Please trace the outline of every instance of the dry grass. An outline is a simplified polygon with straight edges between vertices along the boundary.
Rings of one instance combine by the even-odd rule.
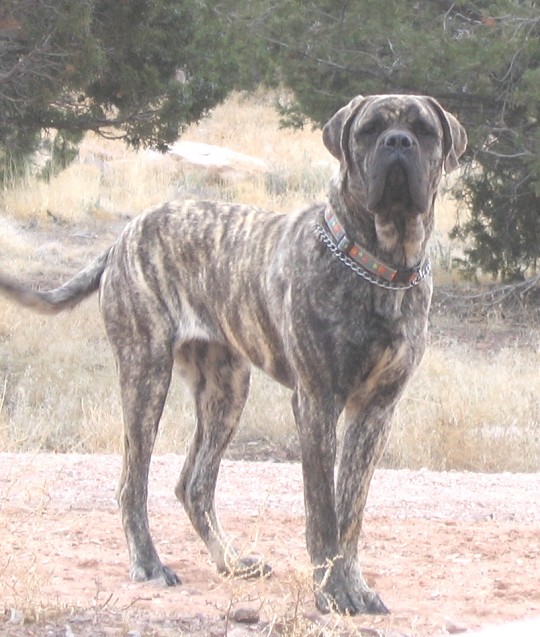
[[[450,347],[435,345],[429,348],[420,369],[408,387],[405,396],[399,405],[384,464],[390,467],[404,467],[415,469],[426,467],[436,470],[454,469],[487,472],[510,471],[538,471],[540,456],[540,376],[538,372],[538,354],[534,351],[521,348],[506,348],[497,352],[481,353],[465,345],[454,344]]]
[[[216,144],[264,160],[269,167],[269,173],[257,179],[231,183],[224,182],[203,171],[188,169],[173,158],[149,151],[136,153],[117,142],[102,140],[90,134],[81,149],[80,160],[47,183],[30,176],[22,183],[2,194],[3,211],[12,218],[49,222],[48,211],[58,219],[72,223],[79,223],[102,218],[106,220],[121,214],[133,214],[175,196],[197,195],[218,197],[274,209],[291,210],[323,195],[336,163],[322,145],[320,131],[309,130],[297,131],[279,129],[279,117],[272,106],[276,98],[259,96],[253,100],[238,94],[213,111],[210,117],[187,131],[182,140]]]
[[[220,197],[288,211],[322,197],[335,164],[321,144],[320,131],[281,131],[269,97],[247,98],[237,95],[215,110],[211,117],[189,131],[184,139],[222,145],[264,159],[271,168],[267,176],[227,184],[166,158],[131,151],[118,144],[89,137],[82,148],[81,160],[47,184],[29,176],[24,185],[3,192],[0,221],[0,266],[2,270],[41,280],[60,280],[109,243],[119,230],[122,220],[157,202],[179,195]],[[505,470],[528,471],[538,469],[540,457],[539,411],[540,377],[536,372],[538,353],[531,347],[511,347],[487,354],[466,342],[434,342],[400,405],[385,461],[386,466],[497,471]],[[100,323],[95,299],[70,314],[53,318],[35,316],[3,302],[0,306],[0,450],[119,451],[121,444],[121,417],[113,361]],[[249,441],[264,439],[270,448],[294,447],[295,435],[287,391],[255,372],[251,394],[238,438],[249,452]],[[157,447],[159,452],[184,450],[193,426],[193,410],[185,389],[176,381],[168,403]],[[436,277],[439,284],[456,278],[450,263],[461,247],[448,241],[447,234],[456,213],[450,199],[439,202],[438,223],[432,247],[437,266]]]

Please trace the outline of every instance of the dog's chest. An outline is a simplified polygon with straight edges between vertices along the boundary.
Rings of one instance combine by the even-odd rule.
[[[430,292],[429,288],[402,292],[379,290],[368,284],[347,285],[346,278],[335,279],[329,276],[325,281],[312,281],[296,294],[297,303],[292,312],[292,355],[300,359],[298,366],[304,374],[310,375],[313,383],[320,382],[337,393],[346,397],[359,389],[400,383],[410,375],[421,359],[425,346],[427,322]]]

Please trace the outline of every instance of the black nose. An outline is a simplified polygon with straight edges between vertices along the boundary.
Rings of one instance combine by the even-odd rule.
[[[413,141],[411,137],[406,133],[401,131],[395,131],[388,134],[384,139],[384,145],[389,148],[401,149],[405,149],[413,147]]]

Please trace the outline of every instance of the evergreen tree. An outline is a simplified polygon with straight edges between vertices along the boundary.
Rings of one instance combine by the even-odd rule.
[[[519,278],[536,269],[540,251],[539,233],[540,229],[540,10],[534,0],[474,0],[464,4],[441,0],[283,0],[262,20],[254,21],[254,33],[270,50],[279,70],[281,81],[294,91],[295,101],[284,112],[285,120],[294,125],[303,125],[308,119],[320,125],[340,106],[357,94],[384,93],[423,93],[435,96],[464,123],[468,131],[470,169],[460,187],[460,198],[469,205],[471,216],[454,233],[473,239],[474,245],[467,253],[469,274],[479,269],[507,280]]]
[[[0,165],[14,172],[36,148],[43,130],[54,129],[58,131],[55,141],[58,157],[68,162],[85,131],[92,131],[121,138],[134,147],[151,146],[162,149],[176,139],[181,129],[201,116],[224,98],[233,85],[235,73],[227,31],[223,29],[211,3],[194,0],[3,0],[0,9]]]

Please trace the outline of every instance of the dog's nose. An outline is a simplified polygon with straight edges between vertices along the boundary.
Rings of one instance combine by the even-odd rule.
[[[384,145],[389,148],[400,149],[405,149],[413,147],[413,141],[411,137],[405,132],[401,131],[393,131],[387,135],[384,139]]]

